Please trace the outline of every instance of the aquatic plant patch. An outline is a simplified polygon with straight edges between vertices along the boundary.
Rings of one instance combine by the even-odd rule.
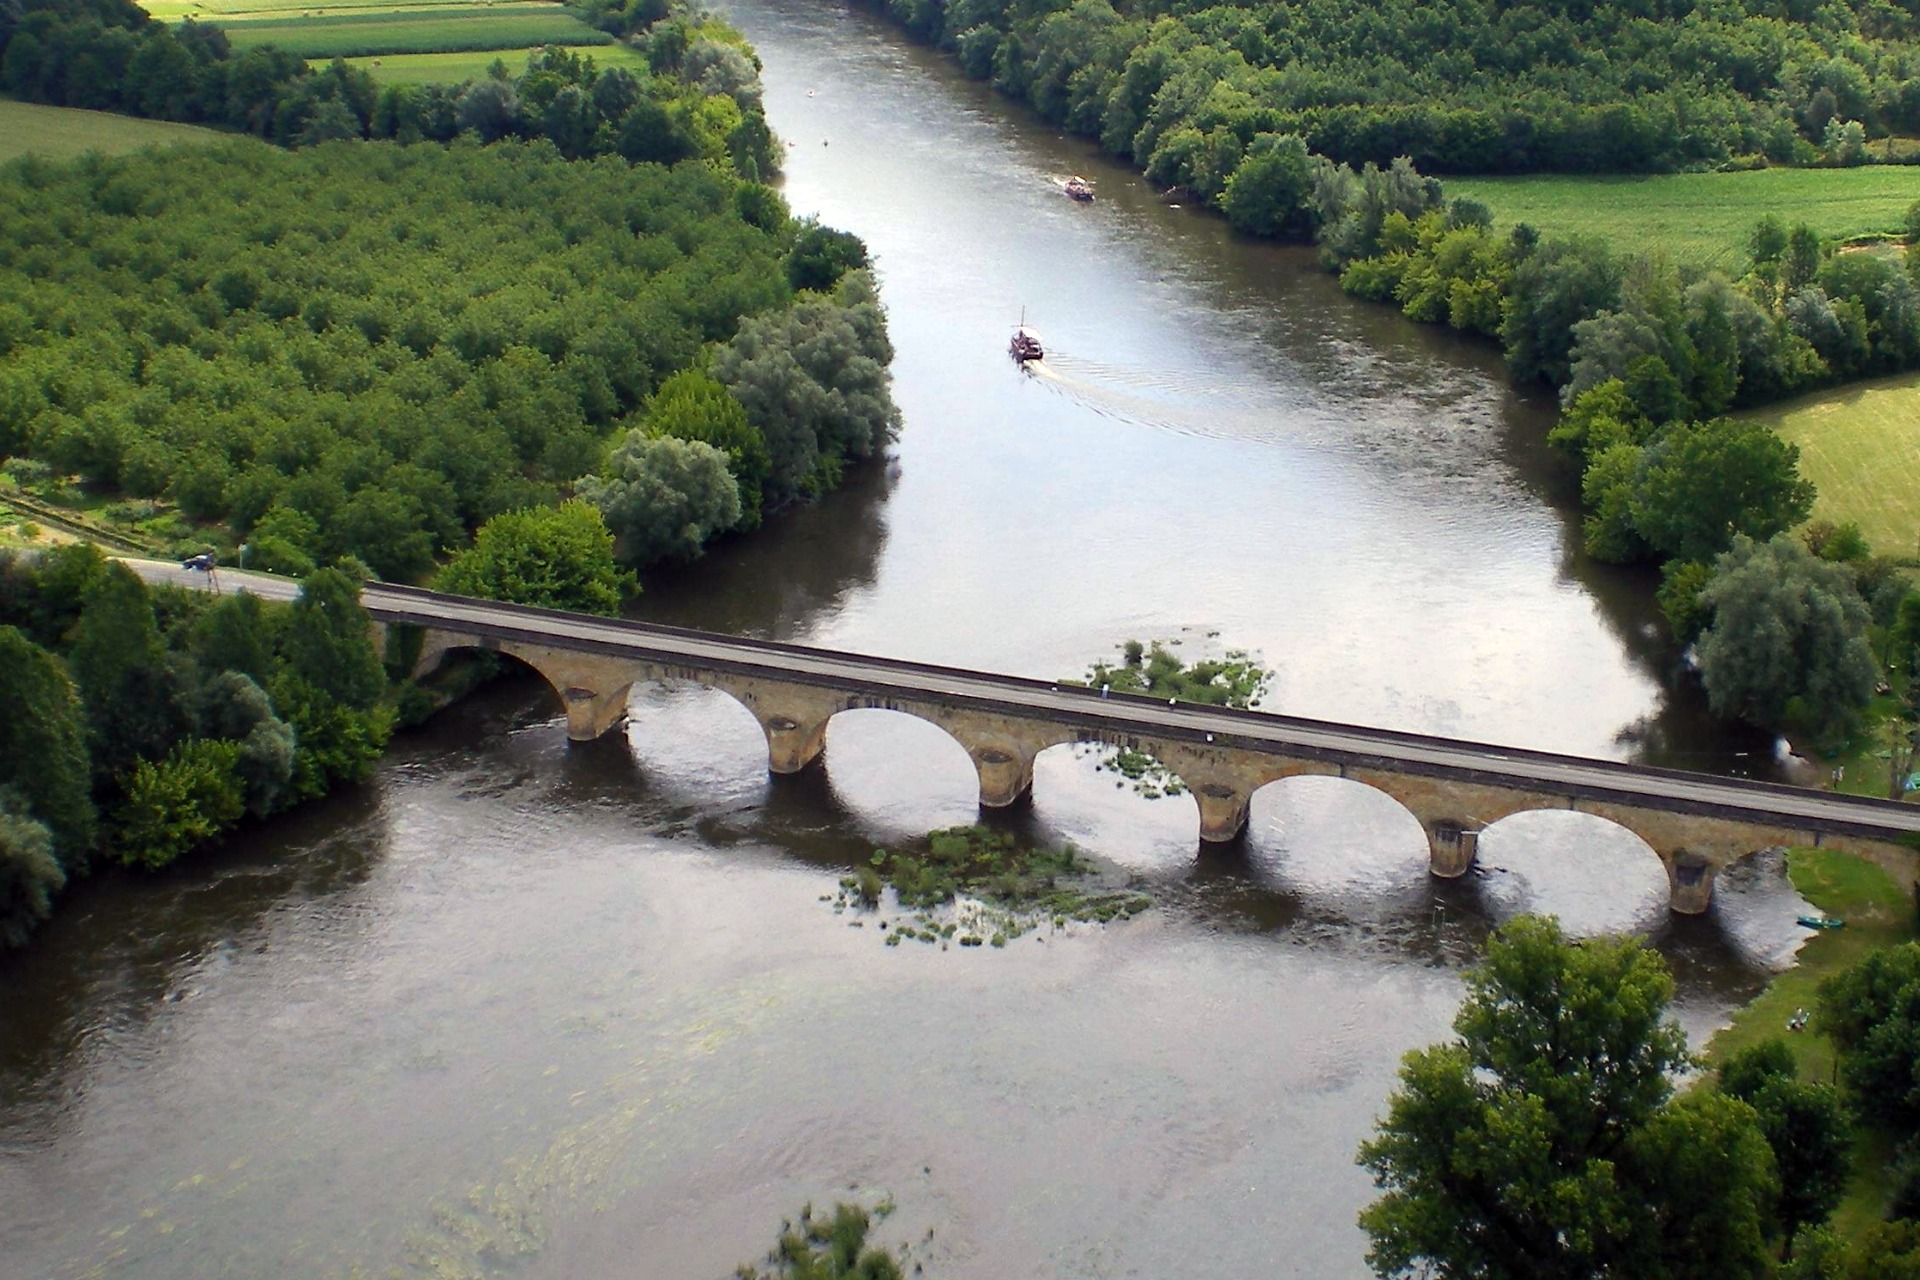
[[[891,947],[906,941],[964,947],[1001,946],[1045,926],[1059,931],[1075,923],[1105,923],[1128,919],[1150,908],[1153,900],[1133,883],[1117,888],[1098,882],[1098,867],[1071,846],[1051,850],[1026,846],[1010,834],[975,825],[930,832],[923,850],[875,849],[868,863],[841,880],[839,894],[822,896],[839,912],[882,913],[877,925]],[[886,917],[888,889],[897,912]],[[865,918],[851,922],[865,927]]]
[[[1229,649],[1218,657],[1197,659],[1190,664],[1172,651],[1185,643],[1179,637],[1145,642],[1133,638],[1120,645],[1121,661],[1096,660],[1084,678],[1064,680],[1060,683],[1095,689],[1104,696],[1136,696],[1241,709],[1257,708],[1270,687],[1273,673],[1246,650]],[[1137,793],[1152,800],[1185,793],[1185,784],[1149,754],[1123,747],[1089,747],[1081,750],[1096,757],[1096,770],[1117,773],[1116,788],[1131,785]],[[1216,639],[1218,632],[1209,632],[1206,640]]]

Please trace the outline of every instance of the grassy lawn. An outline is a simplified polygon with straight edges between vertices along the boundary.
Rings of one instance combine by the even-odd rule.
[[[221,20],[234,47],[242,49],[269,43],[304,57],[321,58],[444,52],[520,50],[547,44],[598,45],[611,43],[611,37],[584,24],[556,4],[517,4],[489,6],[447,6],[425,9],[315,11],[311,13]]]
[[[16,102],[0,98],[0,162],[31,152],[60,159],[90,151],[114,154],[176,143],[207,143],[233,135],[192,125],[148,120],[109,113]]]
[[[1801,450],[1801,471],[1819,490],[1813,518],[1858,524],[1875,552],[1908,562],[1920,557],[1920,376],[1907,375],[1853,384],[1754,412],[1751,416],[1770,425]]]
[[[516,75],[524,69],[527,56],[542,46],[516,50],[386,55],[346,59],[349,63],[371,72],[382,86],[433,83],[456,83],[483,77],[496,59],[502,60]],[[630,47],[615,45],[564,45],[568,52],[590,57],[602,70],[616,66],[646,67],[646,59]]]
[[[1846,920],[1845,928],[1822,932],[1803,946],[1794,967],[1779,976],[1708,1043],[1705,1055],[1711,1065],[1765,1039],[1779,1035],[1794,1049],[1803,1079],[1826,1081],[1835,1076],[1833,1046],[1815,1032],[1786,1033],[1786,1022],[1797,1009],[1815,1009],[1818,985],[1874,949],[1914,939],[1915,908],[1912,898],[1880,867],[1850,855],[1822,849],[1794,849],[1788,854],[1789,873],[1796,890],[1824,914]],[[1883,1173],[1893,1145],[1883,1134],[1864,1134],[1856,1144],[1855,1173],[1846,1196],[1834,1216],[1835,1226],[1851,1237],[1880,1219],[1888,1188]]]
[[[1755,222],[1771,212],[1789,225],[1803,221],[1827,238],[1898,232],[1905,209],[1920,198],[1920,167],[1871,166],[1849,170],[1773,169],[1749,172],[1622,177],[1535,176],[1512,178],[1447,178],[1444,185],[1449,196],[1469,196],[1488,204],[1501,227],[1525,221],[1547,236],[1578,234],[1604,239],[1621,248],[1659,247],[1674,259],[1739,272],[1744,266],[1744,244]]]

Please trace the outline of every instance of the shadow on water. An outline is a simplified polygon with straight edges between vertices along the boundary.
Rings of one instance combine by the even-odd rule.
[[[275,917],[323,905],[330,911],[351,911],[352,894],[369,878],[388,839],[377,787],[354,787],[237,833],[220,848],[199,853],[186,865],[153,874],[106,866],[68,889],[59,911],[26,949],[0,954],[0,1129],[11,1138],[43,1143],[57,1138],[62,1116],[71,1115],[81,1060],[114,1051],[114,1042],[141,1040],[170,1007],[195,996],[195,974],[239,952],[265,953],[272,947]]]
[[[874,583],[887,537],[885,505],[898,480],[898,462],[890,457],[874,459],[850,472],[844,485],[827,499],[778,513],[759,530],[725,539],[711,547],[697,564],[647,574],[644,592],[631,609],[632,616],[659,623],[760,638],[787,639],[802,637],[833,616],[851,592]]]

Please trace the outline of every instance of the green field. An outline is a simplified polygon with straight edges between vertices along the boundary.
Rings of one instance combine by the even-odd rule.
[[[527,55],[536,50],[532,49],[388,55],[346,59],[350,64],[371,72],[382,86],[434,83],[457,83],[483,77],[496,59],[502,60],[516,75],[524,69]],[[632,48],[616,44],[591,46],[561,46],[569,52],[589,57],[602,70],[616,66],[646,68],[646,59]]]
[[[1876,552],[1909,562],[1920,556],[1920,377],[1910,374],[1845,386],[1752,413],[1801,449],[1801,471],[1819,490],[1813,517],[1838,523],[1857,522]]]
[[[191,125],[141,119],[109,113],[16,102],[0,98],[0,160],[7,160],[31,152],[51,157],[68,157],[88,151],[116,154],[175,143],[205,143],[232,136],[221,132]]]
[[[1770,213],[1790,224],[1804,222],[1829,239],[1898,232],[1905,210],[1920,198],[1920,166],[1870,166],[1856,169],[1774,169],[1736,173],[1681,174],[1646,177],[1593,177],[1447,178],[1444,185],[1449,196],[1468,196],[1488,204],[1501,227],[1524,221],[1548,237],[1575,234],[1600,238],[1621,249],[1660,247],[1676,262],[1687,261],[1739,273],[1744,267],[1745,242],[1754,224]]]
[[[446,52],[520,50],[547,44],[604,45],[613,38],[582,23],[557,4],[534,3],[490,6],[445,6],[423,9],[312,11],[299,14],[220,19],[234,47],[241,49],[270,44],[307,58],[321,58]]]

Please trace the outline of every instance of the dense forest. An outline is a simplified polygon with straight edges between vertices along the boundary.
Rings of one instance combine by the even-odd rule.
[[[1043,116],[1170,180],[1218,192],[1257,134],[1295,134],[1317,153],[1354,165],[1406,156],[1430,172],[1645,172],[1747,159],[1808,163],[1852,122],[1868,136],[1920,132],[1920,48],[1913,6],[1872,0],[1816,5],[1804,0],[1544,0],[1319,0],[1209,4],[1179,0],[885,0],[885,10],[919,36],[952,52],[967,72],[1031,103]]]
[[[358,583],[337,569],[309,575],[297,603],[276,606],[244,592],[222,598],[177,588],[151,592],[136,574],[81,543],[30,557],[0,553],[0,699],[9,711],[0,721],[0,946],[19,945],[51,911],[55,893],[101,858],[148,868],[161,867],[247,818],[264,816],[370,774],[403,707],[405,691],[390,685],[373,645],[370,621],[357,602]]]
[[[213,27],[165,28],[119,0],[0,6],[0,84],[20,97],[235,126],[263,139],[59,164],[29,156],[0,169],[0,456],[13,483],[45,500],[108,499],[108,515],[172,529],[178,550],[303,576],[304,599],[288,608],[155,590],[85,546],[0,562],[0,699],[16,713],[0,733],[0,945],[20,943],[51,908],[54,892],[100,857],[156,867],[242,823],[366,775],[392,728],[430,700],[385,676],[354,595],[361,575],[418,581],[438,572],[451,589],[611,614],[636,586],[635,567],[698,555],[707,541],[837,487],[849,466],[876,455],[897,428],[885,317],[858,238],[794,217],[762,177],[778,169],[752,52],[725,24],[643,3],[588,13],[647,52],[648,69],[608,69],[556,48],[469,84],[387,89],[339,62],[319,72],[270,52],[235,57]]]
[[[824,444],[806,416],[760,416],[776,432],[770,457],[758,439],[733,453],[753,458],[746,512],[828,489],[845,461],[869,455],[893,424],[883,364],[890,355],[877,305],[842,273],[865,262],[857,240],[791,220],[777,194],[698,163],[630,166],[618,157],[571,163],[550,143],[439,147],[342,142],[294,152],[242,141],[208,149],[61,165],[24,160],[0,177],[0,444],[20,478],[65,474],[136,499],[168,497],[192,520],[223,525],[230,545],[249,541],[255,565],[297,572],[352,554],[385,578],[417,579],[491,515],[554,501],[605,464],[610,441],[670,375],[709,358],[747,399],[800,392],[766,384],[769,343],[782,353],[837,323],[845,346],[812,344],[812,395],[858,391],[876,402],[856,423],[820,420]],[[785,311],[798,282],[823,289],[788,320],[740,326],[744,317]],[[698,413],[663,431],[727,448]],[[760,420],[732,430],[758,436]]]

